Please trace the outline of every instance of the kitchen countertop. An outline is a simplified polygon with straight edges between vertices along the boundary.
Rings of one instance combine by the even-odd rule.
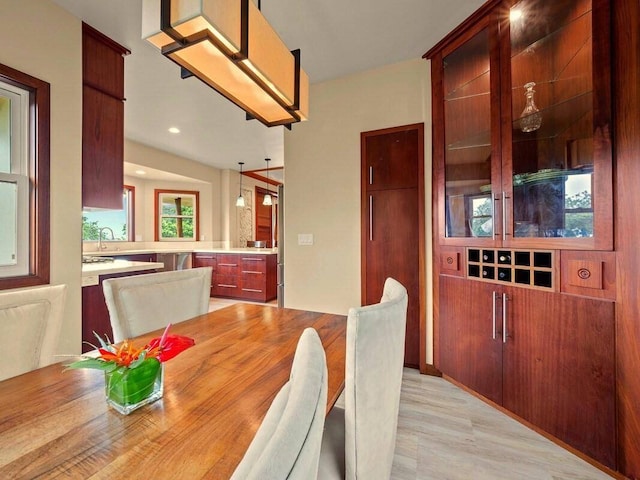
[[[151,270],[160,269],[164,268],[164,264],[159,262],[145,262],[135,261],[115,260],[112,262],[106,262],[82,264],[82,286],[98,285],[100,275]]]
[[[155,254],[172,253],[230,253],[228,254],[240,253],[263,254],[263,255],[272,254],[278,254],[278,248],[266,248],[246,247],[244,248],[221,248],[191,249],[178,248],[170,249],[138,249],[116,250],[108,250],[97,252],[87,251],[82,253],[85,255],[94,256],[114,256],[123,255],[146,254],[157,253]]]

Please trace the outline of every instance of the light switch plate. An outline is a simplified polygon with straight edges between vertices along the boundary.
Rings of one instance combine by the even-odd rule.
[[[313,245],[313,234],[298,234],[298,245],[304,245],[306,246]]]

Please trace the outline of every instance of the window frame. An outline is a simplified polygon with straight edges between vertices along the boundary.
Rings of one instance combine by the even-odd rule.
[[[28,273],[12,276],[0,277],[0,290],[48,284],[50,280],[50,118],[50,84],[0,63],[0,81],[28,92],[28,109],[27,158],[29,186],[29,206],[28,210],[29,232]]]
[[[200,211],[199,191],[164,189],[154,189],[154,237],[155,241],[179,242],[186,241],[198,241],[200,228],[199,225],[199,209]],[[194,215],[194,238],[168,238],[162,237],[160,233],[162,224],[161,217],[161,196],[164,194],[179,195],[188,195],[194,197],[195,202]]]

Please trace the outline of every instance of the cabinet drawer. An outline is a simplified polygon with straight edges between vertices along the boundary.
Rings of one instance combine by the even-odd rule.
[[[440,258],[440,270],[441,274],[453,275],[463,277],[465,274],[465,270],[464,247],[441,247]]]
[[[266,261],[266,256],[241,256],[241,267],[242,273],[247,272],[255,272],[266,273],[267,268]]]
[[[243,272],[242,277],[242,291],[257,291],[264,292],[266,285],[266,279],[264,274],[258,273],[251,273]]]
[[[197,267],[209,267],[207,266],[213,267],[214,272],[216,269],[217,259],[216,254],[209,254],[205,253],[203,254],[193,254],[193,264],[194,268]]]
[[[240,265],[240,256],[236,255],[218,254],[217,259],[216,269],[217,273],[224,275],[236,275],[239,273]]]
[[[214,277],[215,278],[213,288],[216,295],[229,296],[238,296],[240,292],[240,288],[239,279],[237,276],[233,275],[215,274]]]

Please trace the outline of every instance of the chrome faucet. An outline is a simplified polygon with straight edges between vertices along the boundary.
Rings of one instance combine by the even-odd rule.
[[[100,251],[104,250],[108,247],[102,243],[103,237],[103,232],[104,230],[108,230],[111,234],[111,240],[115,240],[115,238],[113,230],[109,227],[103,227],[99,228],[99,234],[98,251]]]

